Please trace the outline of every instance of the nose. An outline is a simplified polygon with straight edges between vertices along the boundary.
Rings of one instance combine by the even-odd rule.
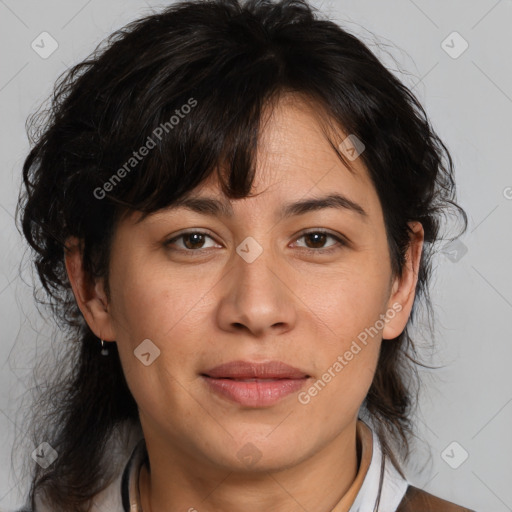
[[[285,274],[284,267],[280,266],[278,260],[271,257],[270,251],[263,251],[261,255],[253,261],[249,263],[237,254],[235,258],[234,265],[222,281],[222,295],[217,312],[217,320],[220,328],[227,331],[236,332],[246,331],[257,337],[281,334],[290,330],[295,326],[297,315],[296,302],[292,284]]]

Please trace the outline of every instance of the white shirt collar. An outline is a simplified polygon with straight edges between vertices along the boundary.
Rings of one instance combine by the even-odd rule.
[[[372,441],[373,445],[371,462],[359,491],[354,502],[349,511],[350,512],[374,512],[377,502],[379,512],[395,512],[404,496],[408,486],[408,482],[401,475],[389,459],[383,456],[381,445],[377,435],[374,430],[369,427],[372,431]],[[384,465],[382,479],[382,486],[380,485],[382,467]]]

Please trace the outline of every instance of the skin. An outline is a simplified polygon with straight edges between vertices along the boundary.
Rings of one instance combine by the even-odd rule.
[[[422,224],[410,223],[414,231],[402,278],[392,275],[381,204],[360,158],[352,162],[354,174],[341,163],[321,132],[315,111],[298,97],[284,96],[264,129],[258,152],[254,197],[230,201],[235,214],[232,218],[201,214],[182,208],[159,211],[137,225],[137,213],[121,222],[114,235],[110,265],[111,301],[106,298],[103,281],[89,281],[83,273],[80,253],[75,239],[70,239],[66,265],[76,300],[89,326],[99,338],[117,343],[126,379],[138,406],[152,471],[143,470],[140,481],[143,510],[235,512],[330,510],[343,496],[357,475],[356,426],[358,412],[372,382],[382,341],[394,338],[404,330],[412,308],[423,239]],[[402,308],[365,347],[306,406],[298,402],[296,393],[267,408],[246,408],[213,394],[198,375],[213,366],[236,359],[261,362],[279,359],[311,375],[309,385],[316,382],[361,333],[396,304]],[[347,209],[326,208],[278,221],[277,213],[283,203],[338,192],[361,205],[367,213],[367,218]],[[262,255],[249,264],[234,250],[249,235],[263,247]],[[144,339],[149,339],[162,351],[150,366],[143,365],[133,352]],[[237,457],[237,451],[250,441],[262,456],[251,468]],[[311,228],[324,229],[348,239],[346,247],[329,236],[321,240],[301,235]],[[223,199],[215,178],[209,178],[193,194]],[[202,241],[184,237],[166,247],[164,241],[192,228],[210,233]]]

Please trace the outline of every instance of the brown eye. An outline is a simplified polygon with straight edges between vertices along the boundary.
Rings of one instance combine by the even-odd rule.
[[[205,232],[197,231],[186,232],[172,238],[165,242],[164,241],[164,246],[174,250],[174,246],[176,246],[175,250],[186,252],[198,252],[202,249],[206,249],[214,247],[215,244],[205,245],[208,239],[214,242],[213,238]]]
[[[306,244],[309,248],[322,248],[324,245],[327,238],[327,235],[324,233],[310,233],[305,235],[304,234],[304,239],[308,242],[310,242],[310,245]]]
[[[312,231],[303,234],[295,240],[298,242],[302,239],[304,239],[306,245],[298,245],[298,246],[310,251],[319,253],[332,251],[340,248],[340,246],[346,246],[347,244],[343,238],[326,231],[320,230]],[[333,244],[325,245],[329,239],[335,240]]]
[[[184,241],[184,244],[187,249],[195,249],[202,248],[205,239],[205,235],[198,233],[189,233],[181,236]]]

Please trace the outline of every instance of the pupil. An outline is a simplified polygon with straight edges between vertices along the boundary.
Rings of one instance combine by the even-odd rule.
[[[311,233],[313,234],[308,234],[307,236],[310,240],[316,238],[316,244],[319,244],[320,247],[322,247],[324,243],[325,239],[324,241],[326,235],[321,233]],[[317,246],[315,245],[315,249]],[[315,241],[313,243],[315,244]]]
[[[199,244],[200,247],[201,245],[203,235],[202,235],[198,233],[192,233],[194,234],[190,234],[186,235],[185,240],[191,240],[192,238],[192,247],[189,247],[190,244],[185,243],[188,249],[189,248],[196,248],[194,244]]]

